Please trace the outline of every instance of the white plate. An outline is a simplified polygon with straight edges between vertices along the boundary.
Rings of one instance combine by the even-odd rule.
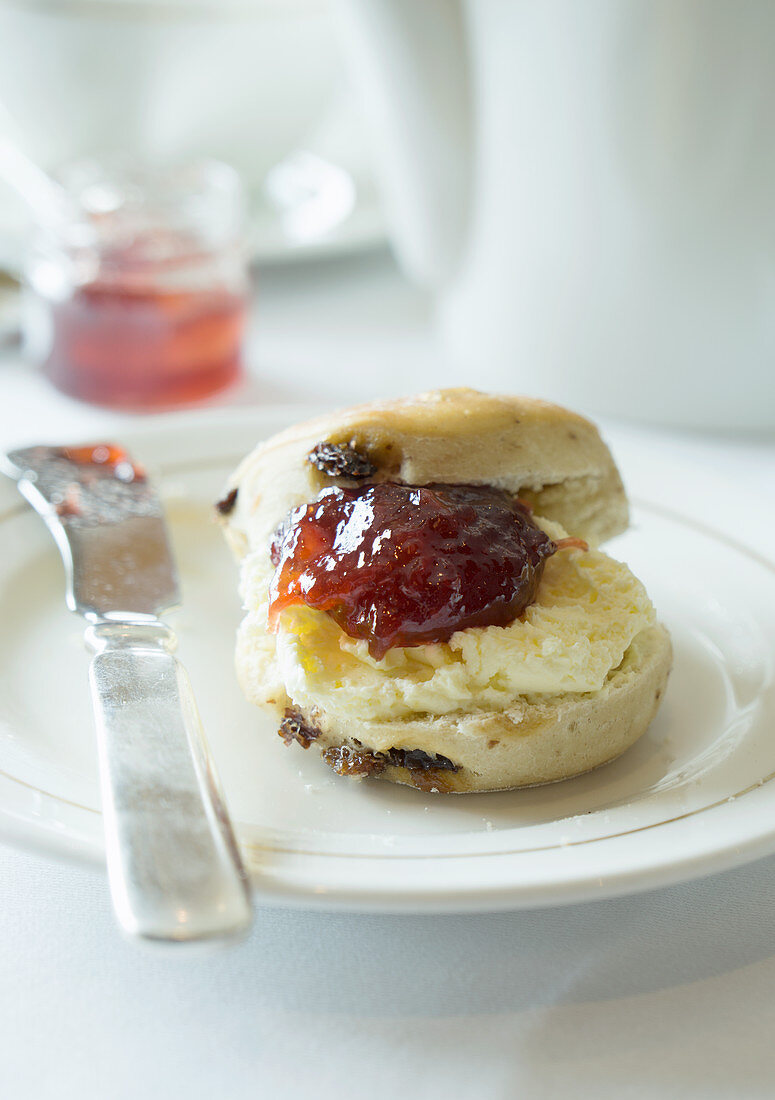
[[[185,606],[169,618],[176,630],[257,890],[264,900],[364,909],[430,911],[479,910],[561,903],[649,888],[718,870],[775,850],[775,753],[772,655],[775,650],[775,567],[756,553],[664,506],[656,490],[654,457],[642,443],[626,447],[625,478],[637,493],[632,530],[611,545],[611,552],[627,560],[645,583],[674,638],[675,665],[664,705],[648,734],[617,762],[587,776],[549,787],[494,795],[434,796],[376,781],[355,782],[334,776],[313,752],[284,746],[268,720],[241,698],[232,669],[233,634],[241,613],[235,591],[236,571],[209,510],[233,464],[256,440],[281,426],[278,415],[238,414],[170,417],[124,436],[136,455],[161,478],[184,584]],[[64,856],[102,860],[100,816],[81,622],[64,609],[59,556],[40,522],[4,484],[0,488],[0,820],[4,835]],[[709,499],[717,499],[718,486],[707,477]],[[679,482],[683,472],[672,462],[671,473]]]

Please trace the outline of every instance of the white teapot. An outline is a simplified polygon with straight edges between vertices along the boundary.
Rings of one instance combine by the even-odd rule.
[[[595,411],[656,421],[728,428],[775,427],[775,2],[761,0],[341,0],[350,55],[377,146],[397,250],[412,277],[436,290],[440,328],[450,349],[480,384],[541,394]]]

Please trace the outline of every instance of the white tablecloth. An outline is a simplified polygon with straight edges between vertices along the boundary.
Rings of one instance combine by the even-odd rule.
[[[114,927],[103,874],[0,847],[0,1097],[10,1100],[162,1098],[442,1098],[581,1097],[764,1097],[775,1092],[775,857],[705,880],[637,896],[564,908],[484,916],[386,917],[261,908],[250,941],[220,952],[144,948],[122,942]],[[268,274],[260,281],[250,382],[220,402],[344,401],[468,379],[450,370],[430,341],[427,302],[403,285],[384,257]],[[0,364],[0,447],[31,439],[118,429],[127,420],[65,400],[9,351]],[[721,440],[689,435],[677,441],[687,456],[759,487],[764,508],[773,509],[775,443],[764,440]]]

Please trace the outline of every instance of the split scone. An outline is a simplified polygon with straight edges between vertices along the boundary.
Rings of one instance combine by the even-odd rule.
[[[315,747],[339,774],[374,776],[432,791],[488,791],[547,783],[580,774],[617,757],[645,731],[659,706],[671,663],[671,644],[642,585],[624,565],[596,548],[628,525],[628,506],[619,473],[595,426],[578,415],[539,400],[453,389],[349,409],[290,428],[258,446],[237,469],[218,508],[228,541],[241,563],[241,587],[247,612],[238,634],[236,663],[240,683],[249,700],[274,710],[285,742]]]

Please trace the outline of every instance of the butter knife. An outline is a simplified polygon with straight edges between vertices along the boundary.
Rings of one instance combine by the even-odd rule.
[[[236,937],[250,928],[252,913],[248,883],[201,725],[188,676],[174,655],[175,634],[158,616],[180,602],[178,581],[159,499],[144,472],[122,449],[107,443],[73,447],[36,446],[9,452],[1,464],[54,535],[65,564],[67,606],[87,619],[86,641],[93,654],[89,675],[96,727],[107,863],[112,899],[119,923],[127,934],[155,941],[179,942]]]

